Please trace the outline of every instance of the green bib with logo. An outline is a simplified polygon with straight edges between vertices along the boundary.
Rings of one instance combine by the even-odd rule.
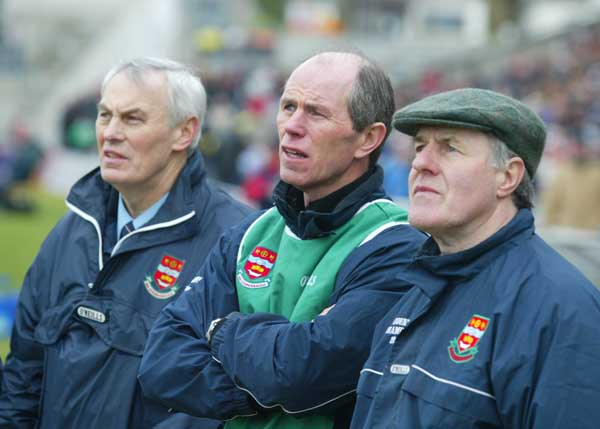
[[[268,312],[284,316],[293,322],[304,322],[312,320],[326,308],[333,290],[338,272],[343,262],[352,251],[384,230],[398,223],[407,223],[407,213],[389,200],[380,199],[366,204],[346,223],[328,236],[303,240],[298,238],[286,225],[276,208],[269,209],[249,227],[241,241],[237,259],[236,286],[241,313]],[[224,426],[228,429],[256,429],[260,428],[279,429],[328,429],[333,427],[333,418],[328,416],[310,416],[299,418],[279,412],[272,415],[266,420],[261,417],[240,418],[229,421]]]

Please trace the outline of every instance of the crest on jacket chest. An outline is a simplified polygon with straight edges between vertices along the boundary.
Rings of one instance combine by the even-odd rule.
[[[249,281],[245,279],[241,274],[238,274],[238,279],[243,286],[250,288],[259,288],[269,286],[269,280],[264,278],[268,276],[272,269],[277,258],[277,253],[264,247],[256,246],[247,259],[244,265],[244,271],[248,277]]]
[[[448,349],[449,355],[452,360],[457,363],[463,363],[471,360],[478,351],[477,344],[486,332],[490,322],[489,318],[475,314],[471,318],[459,335],[459,336],[451,340]]]
[[[147,275],[144,280],[144,285],[147,291],[154,297],[160,299],[166,299],[175,295],[178,289],[177,280],[185,264],[185,261],[169,255],[164,255],[158,265],[153,275]]]

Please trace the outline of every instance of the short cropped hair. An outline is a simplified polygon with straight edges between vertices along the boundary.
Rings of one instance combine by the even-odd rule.
[[[144,75],[151,72],[163,72],[166,78],[171,126],[173,127],[189,117],[197,117],[199,124],[198,132],[188,150],[188,155],[195,151],[201,136],[203,123],[206,115],[207,95],[201,80],[193,71],[183,64],[172,60],[150,57],[143,57],[124,61],[116,65],[108,71],[103,80],[101,90],[102,95],[110,80],[118,74],[123,72],[133,81],[137,83],[143,83]]]
[[[532,208],[535,197],[535,188],[531,177],[525,168],[523,179],[512,195],[512,199],[515,205],[518,209],[525,208]],[[491,133],[486,133],[491,144],[492,150],[492,165],[497,168],[505,168],[512,157],[520,157],[510,149],[506,144]]]
[[[386,128],[386,132],[384,140],[380,146],[370,154],[369,159],[370,166],[372,166],[377,162],[385,142],[391,131],[391,122],[395,109],[395,102],[393,88],[390,80],[386,73],[378,66],[362,55],[356,54],[362,59],[357,76],[350,92],[348,100],[348,108],[354,131],[360,132],[364,130],[373,123],[380,122],[384,124]]]

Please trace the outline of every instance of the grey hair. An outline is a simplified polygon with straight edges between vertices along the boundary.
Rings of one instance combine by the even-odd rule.
[[[395,102],[393,88],[390,79],[380,67],[362,55],[356,53],[362,60],[359,66],[359,70],[355,81],[350,92],[347,104],[354,131],[361,132],[373,123],[380,122],[384,124],[386,128],[386,132],[383,143],[374,151],[369,156],[369,160],[370,166],[373,166],[377,161],[387,138],[391,131],[391,123],[393,114],[395,110]]]
[[[197,148],[202,132],[202,126],[206,115],[207,95],[201,80],[194,72],[183,64],[172,60],[149,57],[143,57],[124,61],[116,65],[108,71],[103,80],[101,90],[102,95],[107,85],[113,77],[122,72],[126,74],[129,79],[139,84],[143,83],[145,74],[152,72],[164,73],[167,83],[167,91],[169,102],[168,108],[170,114],[171,126],[173,127],[189,117],[197,117],[199,125],[197,133],[188,149],[188,155],[192,154]]]
[[[525,208],[531,208],[534,206],[535,192],[533,181],[528,172],[525,168],[523,179],[512,195],[512,199],[515,205],[518,209]],[[518,157],[504,142],[492,134],[487,134],[492,148],[492,158],[491,162],[493,167],[498,168],[505,168],[511,158]]]

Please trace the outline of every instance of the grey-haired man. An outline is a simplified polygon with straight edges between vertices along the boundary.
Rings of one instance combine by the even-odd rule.
[[[208,182],[200,154],[196,151],[206,107],[206,94],[200,79],[182,64],[164,59],[143,58],[122,63],[110,70],[104,79],[96,124],[100,167],[87,174],[74,185],[67,199],[69,211],[47,237],[22,286],[11,342],[11,352],[6,363],[0,401],[0,427],[39,428],[150,428],[169,417],[167,408],[143,398],[136,376],[149,329],[163,306],[179,295],[180,285],[189,283],[223,230],[243,218],[248,209]],[[185,427],[217,427],[219,422],[204,422],[206,426],[195,426],[189,421]],[[171,429],[178,425],[164,423]]]

